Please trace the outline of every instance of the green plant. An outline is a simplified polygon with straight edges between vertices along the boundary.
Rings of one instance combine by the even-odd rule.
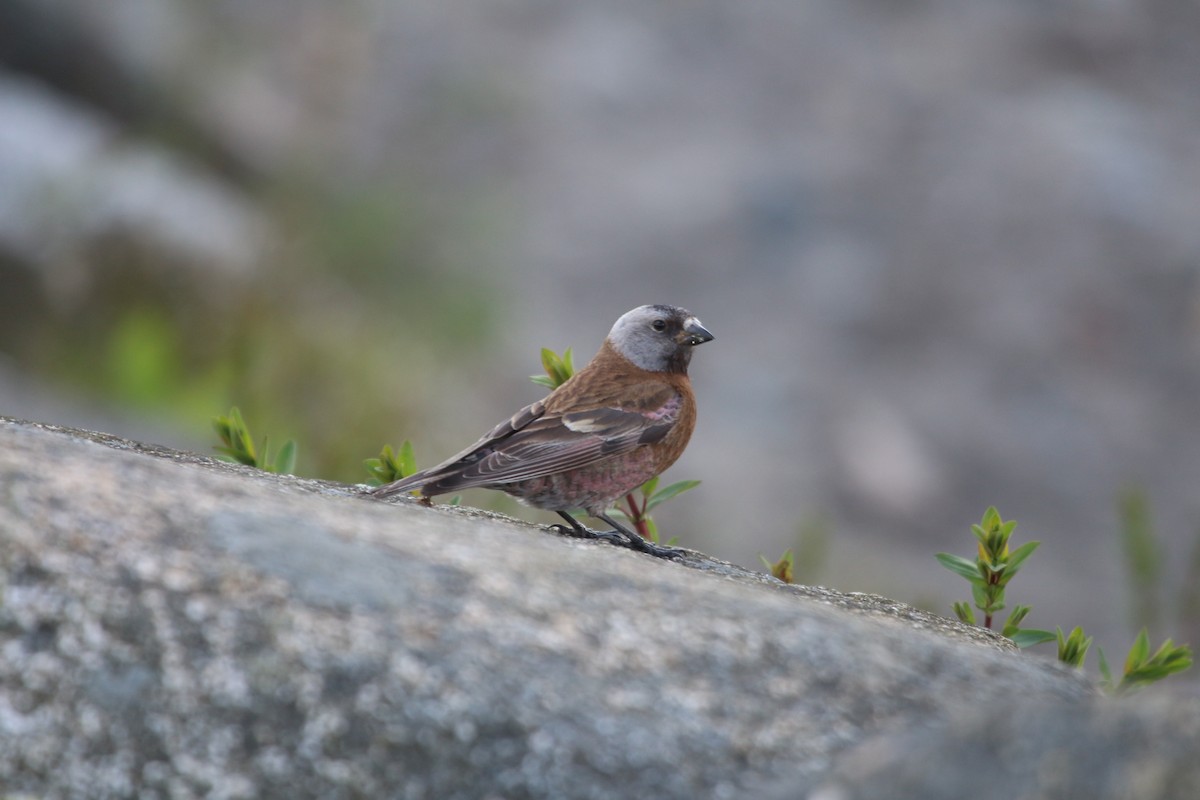
[[[700,480],[685,480],[674,483],[662,489],[658,489],[659,475],[647,481],[637,490],[626,495],[623,499],[624,505],[618,504],[615,513],[631,522],[640,536],[656,543],[659,541],[657,526],[648,513],[660,504],[700,485]],[[565,383],[574,373],[571,348],[564,349],[562,357],[546,347],[541,352],[541,361],[546,375],[531,375],[531,380],[540,385],[553,389]]]
[[[369,481],[371,485],[378,486],[395,481],[413,474],[417,471],[414,449],[410,441],[406,439],[397,451],[389,445],[384,445],[378,457],[365,459],[363,463],[371,477]],[[420,489],[415,489],[410,493],[419,496],[423,504],[431,505],[431,498],[420,495]],[[454,495],[447,505],[458,506],[461,501],[461,495]]]
[[[1039,546],[1041,542],[1031,541],[1010,552],[1009,541],[1017,521],[1003,521],[995,507],[989,507],[978,524],[970,526],[977,540],[977,555],[974,561],[948,553],[937,553],[936,558],[943,566],[971,582],[974,606],[984,613],[982,627],[992,629],[995,615],[1005,608],[1005,593],[1007,585],[1017,573],[1021,565]],[[1024,648],[1056,637],[1052,632],[1029,629],[1023,630],[1018,627],[1031,607],[1018,605],[1010,613],[1001,632]],[[959,619],[967,624],[976,624],[976,617],[970,605],[964,602],[955,602],[953,608]]]
[[[214,449],[221,453],[224,460],[236,462],[275,473],[289,474],[294,471],[297,453],[297,447],[294,440],[289,440],[284,443],[276,454],[272,457],[268,439],[263,437],[261,457],[254,445],[253,439],[239,409],[235,405],[227,415],[219,415],[213,418],[213,426],[221,442]]]
[[[636,492],[627,494],[624,498],[626,507],[617,506],[614,513],[630,522],[641,536],[657,543],[659,539],[657,525],[648,513],[661,503],[700,485],[700,480],[687,480],[676,482],[658,491],[659,476],[655,476],[643,484]],[[668,544],[673,544],[676,540],[672,538]]]
[[[1186,645],[1175,645],[1169,638],[1151,655],[1148,632],[1144,627],[1139,633],[1126,658],[1122,675],[1115,682],[1102,649],[1099,653],[1099,668],[1102,675],[1102,687],[1110,693],[1119,694],[1131,692],[1176,673],[1192,667],[1193,659],[1190,647]]]
[[[385,445],[378,457],[366,459],[364,465],[371,476],[371,485],[381,485],[393,482],[416,472],[416,464],[413,446],[409,440],[404,440],[398,451],[394,451],[390,445]]]
[[[1056,629],[1056,636],[1058,648],[1058,660],[1075,668],[1082,668],[1088,651],[1093,641],[1092,637],[1085,635],[1081,627],[1076,626],[1069,635],[1065,635],[1060,627]]]
[[[552,389],[556,388],[567,381],[574,373],[572,350],[569,346],[563,352],[562,357],[546,347],[541,349],[541,361],[546,375],[530,375],[531,381],[537,384]]]
[[[771,575],[785,583],[790,584],[794,583],[794,557],[792,549],[787,549],[777,562],[771,562],[766,558],[760,554],[760,559]]]
[[[977,541],[978,554],[975,561],[945,553],[936,554],[937,560],[949,570],[971,582],[974,606],[984,613],[983,627],[991,628],[995,614],[1005,608],[1005,589],[1020,566],[1039,547],[1039,542],[1030,542],[1010,551],[1009,540],[1016,525],[1015,520],[1004,521],[994,507],[989,507],[978,525],[971,526]],[[1103,652],[1098,648],[1102,687],[1111,693],[1129,692],[1189,668],[1193,660],[1188,645],[1175,645],[1169,638],[1151,655],[1148,632],[1143,628],[1127,656],[1121,678],[1114,680]],[[1093,640],[1078,626],[1066,635],[1060,627],[1054,632],[1021,628],[1020,624],[1031,610],[1031,606],[1015,605],[1007,618],[1001,633],[1022,648],[1056,639],[1059,660],[1076,668],[1082,668]],[[1145,542],[1150,541],[1144,508],[1132,513],[1125,507],[1126,531],[1136,527],[1141,531],[1132,538],[1142,542],[1138,547],[1140,553],[1145,551]],[[976,625],[976,617],[970,604],[956,601],[952,606],[960,621]],[[1139,520],[1135,526],[1130,524],[1131,519]]]

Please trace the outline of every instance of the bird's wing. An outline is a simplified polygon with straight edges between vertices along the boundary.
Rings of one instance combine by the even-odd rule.
[[[519,431],[545,414],[545,402],[540,400],[523,408],[507,420],[497,425],[472,445],[438,465],[373,489],[374,496],[382,498],[435,483],[461,466],[471,463],[489,451],[490,447]]]
[[[663,438],[674,424],[674,419],[652,419],[641,413],[613,408],[601,408],[542,418],[499,444],[480,459],[464,467],[453,479],[453,488],[518,482],[579,468],[608,457],[628,452],[641,445],[653,443]]]
[[[648,411],[632,411],[610,406],[552,414],[540,413],[535,417],[520,412],[511,420],[498,426],[471,447],[439,466],[375,491],[382,496],[423,486],[429,494],[436,494],[476,487],[518,482],[578,468],[662,439],[675,424],[683,400],[670,386],[658,386],[652,391],[658,403],[638,403]]]

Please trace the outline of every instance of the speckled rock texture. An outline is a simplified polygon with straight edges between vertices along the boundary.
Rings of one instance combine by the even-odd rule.
[[[818,800],[1069,800],[1189,800],[1200,797],[1200,696],[1176,686],[1167,692],[1162,686],[1147,694],[1115,701],[1071,705],[1019,700],[1011,709],[963,709],[944,725],[907,737],[878,737],[848,752],[818,788],[797,790],[804,782],[782,782],[775,792],[756,792],[758,800],[782,800],[799,797]]]
[[[843,752],[872,737],[894,737],[1015,696],[1090,709],[1093,691],[1084,679],[1048,661],[1019,655],[997,637],[880,598],[793,587],[695,553],[673,563],[475,511],[372,501],[355,487],[278,476],[91,433],[0,419],[0,798],[735,798],[768,784],[817,787]]]

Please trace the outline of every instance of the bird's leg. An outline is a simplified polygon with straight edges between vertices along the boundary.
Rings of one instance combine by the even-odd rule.
[[[681,549],[654,543],[623,526],[604,514],[593,515],[613,527],[613,531],[595,531],[584,526],[568,513],[564,511],[556,512],[570,525],[570,529],[561,525],[551,526],[567,535],[581,538],[600,539],[616,545],[631,548],[661,558],[674,559],[685,553]]]
[[[660,558],[677,558],[685,552],[681,549],[655,543],[620,524],[604,513],[600,513],[592,515],[608,524],[625,537],[627,545],[632,548]]]
[[[600,539],[616,544],[624,544],[624,539],[615,532],[601,532],[588,529],[567,512],[563,511],[556,512],[570,525],[570,529],[561,525],[551,526],[567,535],[579,538]]]

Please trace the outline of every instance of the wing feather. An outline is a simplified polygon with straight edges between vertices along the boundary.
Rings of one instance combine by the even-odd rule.
[[[578,411],[547,413],[544,400],[532,404],[494,428],[469,447],[437,466],[376,489],[375,495],[382,497],[418,488],[431,495],[472,488],[514,483],[579,468],[660,440],[669,432],[677,419],[681,397],[671,389],[666,394],[658,393],[659,402],[644,411],[605,406]]]

